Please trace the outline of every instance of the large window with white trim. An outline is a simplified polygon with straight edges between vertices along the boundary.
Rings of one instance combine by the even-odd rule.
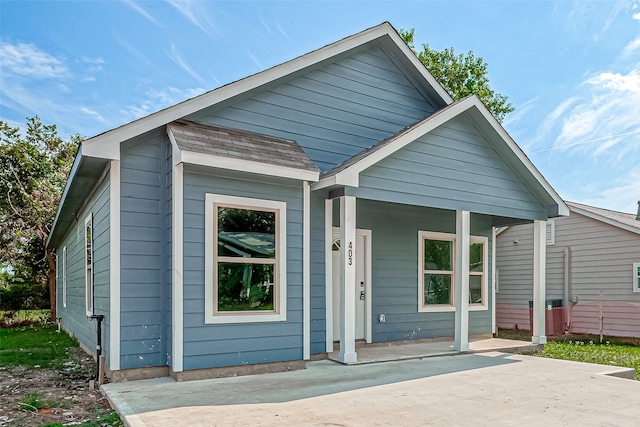
[[[207,278],[207,301],[206,320],[211,323],[232,322],[248,322],[286,320],[286,204],[282,202],[208,194],[207,199],[206,219],[208,226],[206,230],[208,247],[206,265],[210,265],[206,272]]]
[[[419,296],[418,311],[455,311],[455,258],[456,238],[455,234],[419,231],[419,267],[418,271],[419,279]],[[487,281],[488,238],[480,236],[471,236],[469,252],[469,310],[487,310],[487,305],[488,279]]]
[[[640,292],[640,262],[633,264],[633,292]]]
[[[94,314],[94,291],[93,268],[93,229],[92,216],[91,214],[86,217],[84,224],[85,259],[85,299],[86,315],[90,316]]]

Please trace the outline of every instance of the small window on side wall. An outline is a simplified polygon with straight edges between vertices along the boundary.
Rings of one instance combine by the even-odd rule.
[[[633,292],[640,292],[640,262],[638,263],[634,263],[633,266]]]
[[[205,255],[207,259],[205,270],[206,279],[205,290],[206,305],[205,315],[207,323],[236,323],[286,320],[286,204],[282,202],[209,194],[206,197]]]
[[[94,296],[93,263],[93,235],[92,216],[90,213],[85,220],[84,227],[85,255],[85,299],[86,315],[90,316],[94,314]]]

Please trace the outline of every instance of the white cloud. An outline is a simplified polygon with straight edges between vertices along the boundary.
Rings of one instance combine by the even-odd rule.
[[[156,25],[160,27],[162,27],[156,19],[146,10],[141,6],[134,1],[132,0],[123,0],[126,4],[145,18]]]
[[[58,78],[66,76],[69,72],[68,68],[63,61],[31,44],[19,42],[15,43],[0,41],[0,68],[2,68],[4,73],[8,72],[15,75],[37,78]]]
[[[103,123],[105,123],[105,121],[104,117],[95,111],[90,109],[86,107],[80,107],[80,111],[83,113],[92,117]]]
[[[143,117],[158,111],[162,109],[176,104],[204,93],[204,89],[199,87],[194,88],[181,89],[171,86],[163,90],[151,89],[146,92],[147,99],[143,100],[137,105],[131,105],[121,112],[127,115],[131,116],[135,119]]]
[[[640,49],[640,37],[638,37],[626,45],[623,51],[623,56],[628,56],[635,52],[639,47]]]
[[[632,19],[640,21],[640,12],[638,12],[632,15]]]
[[[208,82],[204,79],[187,64],[180,54],[176,49],[175,45],[172,42],[171,49],[168,53],[165,49],[165,54],[177,65],[201,83],[207,86]]]
[[[212,36],[215,32],[215,28],[209,19],[206,9],[201,6],[200,2],[196,2],[189,0],[171,0],[167,2],[173,7],[190,22],[206,34]]]

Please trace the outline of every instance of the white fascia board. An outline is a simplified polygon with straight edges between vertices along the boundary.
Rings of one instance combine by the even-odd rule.
[[[620,222],[602,215],[597,214],[593,212],[586,210],[580,208],[575,206],[571,206],[570,209],[571,211],[579,214],[593,219],[619,228],[629,231],[636,234],[640,234],[640,220],[639,223],[639,227],[634,227],[630,225]]]
[[[121,225],[120,198],[120,161],[112,159],[110,169],[110,268],[110,284],[109,289],[110,311],[110,359],[109,363],[111,371],[120,370],[121,326],[121,292],[120,285],[121,259],[120,244],[121,240],[120,229]]]
[[[315,182],[319,180],[319,172],[301,169],[285,167],[277,165],[232,158],[216,156],[212,155],[181,150],[180,158],[183,163],[244,172],[294,179],[304,181],[310,181]]]
[[[560,197],[517,144],[478,98],[475,95],[470,97],[476,107],[496,133],[498,134],[520,161],[543,188],[553,199],[558,206],[558,216],[568,216],[570,211],[564,200]]]
[[[88,156],[118,160],[120,153],[120,142],[124,141],[223,101],[314,65],[332,57],[358,47],[386,35],[394,39],[412,62],[415,56],[408,48],[404,48],[398,43],[398,39],[404,44],[390,24],[386,22],[354,35],[258,73],[210,91],[203,94],[111,130],[84,141],[83,145]]]

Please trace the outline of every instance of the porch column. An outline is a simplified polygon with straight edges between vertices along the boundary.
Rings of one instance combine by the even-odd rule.
[[[546,221],[540,221],[536,220],[534,223],[534,254],[533,287],[533,321],[532,342],[536,344],[544,344],[547,340],[545,334],[545,296],[546,256]]]
[[[356,260],[355,256],[356,234],[356,198],[352,196],[340,196],[340,237],[342,257],[340,279],[340,341],[339,360],[344,363],[352,363],[357,361],[357,354],[355,350],[355,318]]]
[[[470,251],[470,211],[456,211],[456,218],[455,275],[455,287],[454,291],[455,299],[455,329],[454,350],[461,351],[469,351],[468,329],[469,323],[469,273]]]

